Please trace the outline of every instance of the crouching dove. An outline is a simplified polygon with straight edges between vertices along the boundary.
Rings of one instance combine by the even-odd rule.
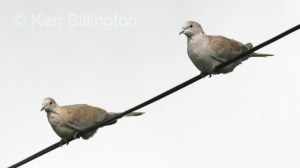
[[[214,70],[216,66],[231,59],[244,52],[252,48],[253,47],[251,43],[243,44],[237,41],[222,36],[218,36],[206,35],[203,30],[200,24],[194,21],[186,21],[182,27],[182,31],[178,34],[185,34],[187,37],[187,49],[188,55],[195,66],[204,74],[213,74],[228,73],[234,70],[234,68],[242,62],[250,57],[261,57],[274,56],[271,54],[267,54],[253,53],[244,58],[226,66],[216,72]]]
[[[103,109],[84,104],[78,104],[62,106],[59,106],[53,98],[48,97],[43,100],[42,105],[41,111],[46,110],[48,120],[53,129],[56,133],[59,136],[66,142],[72,138],[76,138],[77,133],[95,124],[109,119],[119,114],[120,113],[107,112]],[[81,136],[83,139],[87,139],[93,136],[97,132],[95,130]],[[133,112],[126,115],[127,116],[135,116],[142,115],[142,112]],[[114,120],[106,125],[110,125],[115,123],[118,121]]]

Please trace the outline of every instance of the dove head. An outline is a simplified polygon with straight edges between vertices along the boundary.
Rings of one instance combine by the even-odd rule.
[[[204,32],[200,24],[194,21],[186,21],[182,27],[182,31],[178,34],[181,35],[179,34],[184,34],[188,37],[192,37],[193,35],[200,34],[204,34]]]
[[[56,102],[53,98],[48,97],[44,99],[43,99],[41,111],[45,110],[47,112],[53,112],[53,109],[58,106]]]

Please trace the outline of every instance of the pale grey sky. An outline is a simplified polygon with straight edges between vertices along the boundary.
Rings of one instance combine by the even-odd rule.
[[[46,118],[46,114],[40,111],[42,98],[50,96],[55,98],[60,105],[83,103],[101,107],[109,111],[124,111],[198,74],[198,70],[193,65],[186,54],[186,37],[178,35],[182,25],[187,20],[194,20],[200,23],[207,34],[220,34],[244,43],[251,42],[256,45],[298,24],[300,20],[299,1],[295,0],[278,1],[270,0],[243,1],[239,0],[171,1],[98,1],[94,0],[82,1],[67,1],[63,0],[43,1],[32,0],[26,1],[0,0],[0,73],[1,81],[0,94],[2,114],[0,125],[2,137],[0,145],[1,153],[0,167],[6,167],[19,161],[58,141],[59,137],[53,132]],[[299,32],[296,32],[260,50],[265,53],[273,53],[275,57],[250,59],[235,69],[233,73],[204,79],[160,101],[141,109],[147,113],[140,117],[122,119],[115,125],[100,129],[96,135],[88,141],[78,140],[51,152],[23,166],[28,168],[55,167],[154,168],[194,167],[217,168],[263,168],[268,167],[279,168],[283,167],[296,168],[300,167],[300,104],[300,77],[298,49],[300,43]]]

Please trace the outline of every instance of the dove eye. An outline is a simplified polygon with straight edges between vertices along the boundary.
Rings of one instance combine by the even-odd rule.
[[[188,26],[191,28],[194,26],[192,25]]]
[[[51,105],[52,103],[53,102],[48,103]]]

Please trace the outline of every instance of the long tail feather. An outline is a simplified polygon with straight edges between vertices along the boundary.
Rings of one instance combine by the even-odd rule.
[[[251,57],[262,57],[275,56],[273,54],[269,54],[257,53],[253,53],[252,52]]]
[[[130,116],[139,116],[145,113],[143,112],[132,112],[130,113],[124,116],[127,116],[125,117]],[[108,114],[111,116],[119,115],[121,113],[115,112],[109,112]]]
[[[261,57],[274,56],[273,54],[269,54],[257,53],[253,53],[249,56],[254,57]],[[244,46],[246,50],[248,50],[254,47],[253,46],[251,43],[246,43]]]

